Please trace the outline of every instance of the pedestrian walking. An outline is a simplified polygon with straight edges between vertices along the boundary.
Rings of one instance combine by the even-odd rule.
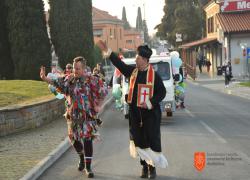
[[[199,50],[197,59],[198,63],[198,65],[200,73],[202,73],[202,68],[204,59],[203,52],[200,50]]]
[[[57,90],[65,96],[66,111],[65,116],[67,122],[68,128],[68,135],[72,145],[78,154],[80,159],[79,161],[78,168],[79,171],[85,170],[88,178],[93,178],[94,174],[91,168],[91,165],[93,153],[93,140],[98,137],[98,127],[97,114],[100,109],[100,104],[107,92],[103,83],[100,78],[90,75],[86,71],[86,60],[82,57],[76,57],[73,61],[73,73],[56,79],[50,79],[45,76],[46,72],[44,67],[41,67],[40,74],[41,79],[52,85],[56,87]]]
[[[211,64],[210,60],[207,60],[206,62],[207,70],[208,74],[210,72],[210,68]]]
[[[180,106],[183,110],[185,107],[184,102],[185,98],[185,94],[186,82],[185,84],[184,79],[183,66],[181,66],[179,70],[180,74],[182,77],[181,81],[180,82],[179,81],[177,85],[181,87],[181,88],[184,90],[180,91],[179,95],[180,105]]]
[[[199,60],[198,64],[200,73],[202,73],[203,59],[203,55]]]
[[[125,77],[130,78],[129,82],[129,91],[125,98],[127,103],[129,104],[129,119],[130,141],[130,155],[135,158],[139,155],[142,167],[141,178],[148,178],[152,179],[156,177],[156,167],[166,168],[168,164],[167,160],[161,152],[161,138],[160,133],[161,111],[159,103],[163,100],[166,94],[166,90],[161,77],[157,74],[149,63],[150,56],[152,55],[152,50],[147,45],[137,47],[136,67],[128,65],[121,61],[118,56],[109,49],[104,42],[100,41],[97,44],[103,52],[104,56],[110,59],[112,63]]]
[[[232,62],[228,61],[225,66],[224,68],[225,72],[225,88],[228,88],[229,86],[230,80],[231,82],[232,74],[232,68],[231,63]]]

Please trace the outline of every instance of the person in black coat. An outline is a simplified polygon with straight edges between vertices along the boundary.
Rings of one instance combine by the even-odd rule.
[[[228,88],[229,86],[230,80],[231,82],[232,74],[232,68],[231,63],[232,62],[228,61],[224,68],[225,80],[225,88]]]
[[[128,65],[121,61],[118,56],[109,49],[107,47],[102,41],[99,41],[97,45],[98,45],[105,55],[110,59],[112,63],[125,77],[130,78],[129,89],[130,89],[128,95],[126,96],[126,100],[129,105],[129,120],[130,142],[130,153],[133,158],[139,155],[142,168],[141,178],[156,178],[156,166],[164,168],[167,167],[168,163],[166,158],[161,152],[161,137],[160,133],[161,111],[159,103],[163,100],[166,94],[166,90],[162,80],[160,76],[154,71],[152,67],[149,63],[150,56],[152,55],[152,50],[147,46],[139,46],[137,50],[138,54],[136,58],[136,67]],[[144,91],[145,95],[140,87],[145,87],[147,86],[151,91],[147,94],[145,89]],[[146,93],[148,98],[141,100],[146,97]]]

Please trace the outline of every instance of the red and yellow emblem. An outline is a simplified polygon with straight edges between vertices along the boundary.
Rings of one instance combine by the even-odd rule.
[[[201,171],[205,168],[206,160],[205,152],[195,152],[194,155],[194,167],[199,171]]]

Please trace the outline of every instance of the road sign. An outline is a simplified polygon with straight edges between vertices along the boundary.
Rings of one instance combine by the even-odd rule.
[[[247,63],[250,64],[250,47],[248,47],[247,50]]]
[[[182,34],[180,34],[176,33],[176,42],[182,42]]]

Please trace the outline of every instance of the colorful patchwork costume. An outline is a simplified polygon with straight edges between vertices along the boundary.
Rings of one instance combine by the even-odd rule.
[[[97,114],[100,108],[100,103],[104,98],[107,94],[107,89],[103,82],[100,78],[94,76],[88,75],[83,76],[80,78],[76,78],[71,74],[59,78],[53,81],[52,85],[56,87],[57,92],[64,94],[65,98],[66,111],[65,116],[68,126],[68,134],[72,144],[75,149],[80,156],[80,160],[78,168],[80,171],[84,169],[86,163],[86,168],[90,168],[92,157],[93,151],[93,147],[92,140],[98,136],[98,127]]]

